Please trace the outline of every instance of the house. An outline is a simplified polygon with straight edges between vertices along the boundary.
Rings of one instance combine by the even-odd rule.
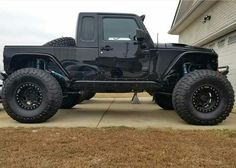
[[[219,66],[230,65],[230,72],[228,77],[232,84],[236,93],[236,0],[180,0],[174,18],[169,34],[179,35],[179,42],[195,46],[215,49],[219,56]]]

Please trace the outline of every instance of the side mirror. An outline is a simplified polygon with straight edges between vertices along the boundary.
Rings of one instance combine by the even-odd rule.
[[[145,40],[146,36],[146,32],[145,32],[141,29],[136,29],[136,35],[137,41],[139,41],[140,42]]]

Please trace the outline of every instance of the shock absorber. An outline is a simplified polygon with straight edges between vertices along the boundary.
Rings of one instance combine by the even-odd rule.
[[[185,62],[182,66],[183,71],[183,75],[187,74],[188,72],[188,66]]]
[[[39,69],[45,70],[46,69],[45,66],[45,61],[42,59],[36,59],[36,68]]]

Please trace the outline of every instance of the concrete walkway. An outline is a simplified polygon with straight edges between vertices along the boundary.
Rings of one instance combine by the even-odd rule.
[[[72,109],[68,110],[59,110],[57,114],[47,122],[39,124],[22,124],[15,121],[10,118],[4,111],[0,111],[0,127],[91,127],[95,128],[100,127],[106,127],[121,126],[132,127],[145,128],[149,127],[156,128],[162,128],[185,129],[236,129],[236,114],[232,113],[223,123],[216,126],[196,126],[190,125],[186,123],[178,117],[175,111],[169,111],[163,110],[151,101],[153,99],[150,97],[140,97],[141,104],[131,104],[130,101],[131,98],[95,98],[89,101],[86,101],[76,106]]]

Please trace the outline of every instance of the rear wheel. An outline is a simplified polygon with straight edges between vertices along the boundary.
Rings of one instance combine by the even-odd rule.
[[[63,99],[61,106],[61,109],[69,109],[78,104],[82,102],[84,100],[80,97],[82,96],[78,94],[69,94],[71,95],[66,95]]]
[[[200,125],[214,125],[219,123],[226,119],[232,110],[234,103],[234,92],[232,87],[230,83],[225,76],[217,72],[209,70],[197,70],[185,75],[176,85],[173,94],[173,104],[178,114],[182,119],[191,124]]]
[[[85,92],[84,96],[84,100],[88,100],[92,99],[95,95],[97,93],[93,92]]]
[[[166,110],[173,110],[174,108],[172,102],[172,96],[170,95],[156,94],[155,93],[153,97],[155,102],[155,103],[161,107],[162,108]]]
[[[38,123],[46,121],[54,115],[60,107],[62,99],[62,91],[60,86],[56,79],[48,73],[42,70],[31,68],[25,68],[17,71],[11,74],[5,81],[2,93],[3,99],[2,98],[4,108],[10,117],[19,122],[26,123]]]

